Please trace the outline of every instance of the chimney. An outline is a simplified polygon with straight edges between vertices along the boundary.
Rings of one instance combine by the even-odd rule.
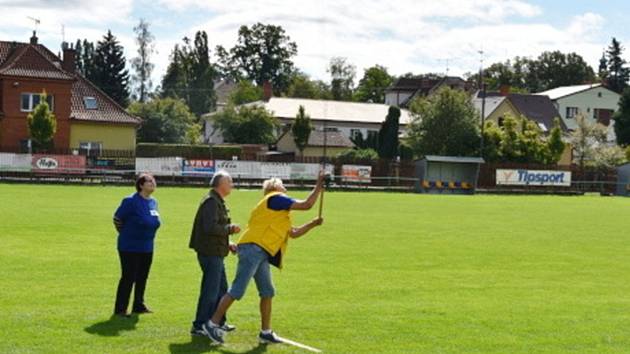
[[[273,89],[271,83],[267,80],[265,80],[262,85],[263,91],[263,100],[267,102],[268,102],[273,95]]]
[[[30,39],[30,44],[35,45],[39,44],[38,43],[38,37],[36,35],[36,31],[33,31],[33,34],[31,38]]]
[[[509,95],[511,90],[511,87],[508,85],[501,85],[500,88],[500,95],[505,97]]]
[[[73,74],[76,70],[76,51],[71,44],[69,46],[67,42],[63,42],[62,45],[63,52],[63,56],[62,69]]]

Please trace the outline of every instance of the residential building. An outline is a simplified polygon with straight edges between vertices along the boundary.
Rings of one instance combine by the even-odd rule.
[[[485,121],[493,121],[501,127],[506,116],[509,115],[516,117],[520,116],[534,122],[540,129],[543,134],[547,135],[553,127],[556,119],[559,119],[560,127],[565,137],[569,135],[569,129],[561,118],[560,120],[560,115],[552,101],[547,96],[524,94],[509,93],[509,91],[503,91],[501,92],[486,92],[485,108]],[[567,146],[559,162],[560,165],[570,165],[572,161],[572,148]],[[473,98],[473,104],[478,111],[481,112],[482,100],[481,92],[477,92]]]
[[[599,84],[586,84],[588,85],[565,86],[538,93],[537,95],[547,96],[551,99],[559,113],[563,121],[570,130],[574,130],[577,126],[576,118],[578,114],[583,114],[592,122],[597,122],[602,124],[608,128],[608,141],[615,141],[614,127],[614,123],[611,119],[613,114],[618,108],[620,95],[613,91]]]
[[[52,141],[56,150],[73,150],[91,153],[103,150],[135,150],[136,128],[140,123],[140,119],[129,114],[119,105],[89,81],[76,72],[75,50],[66,44],[63,45],[63,60],[38,42],[37,36],[34,32],[29,43],[0,41],[0,150],[27,151],[29,144],[27,117],[40,102],[42,93],[46,93],[48,102],[56,118],[57,130]]]
[[[324,156],[324,145],[326,145],[326,156],[335,156],[354,147],[355,146],[350,139],[340,132],[336,131],[325,132],[316,130],[311,132],[305,149],[300,153],[294,141],[294,137],[290,129],[280,136],[276,144],[277,150],[279,152],[290,154],[294,154],[295,156],[312,157],[317,157]]]
[[[409,78],[403,77],[396,80],[391,87],[386,90],[385,97],[385,104],[407,108],[413,99],[430,95],[443,87],[447,87],[464,90],[467,89],[467,82],[461,78],[457,77],[445,76],[447,77],[435,77]]]
[[[282,126],[279,135],[291,125],[297,114],[300,106],[304,107],[305,111],[310,117],[316,131],[338,131],[347,138],[352,138],[360,133],[365,138],[378,133],[382,123],[385,119],[390,106],[384,104],[351,102],[279,97],[268,97],[267,100],[253,102],[245,105],[261,105],[275,116]],[[213,128],[212,121],[213,112],[203,116],[206,121],[205,138],[208,143],[215,144],[224,142],[221,132]],[[411,113],[405,109],[401,109],[400,126],[402,132],[411,119]]]

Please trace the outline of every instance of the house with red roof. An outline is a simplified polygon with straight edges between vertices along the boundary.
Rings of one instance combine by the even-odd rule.
[[[28,43],[4,41],[0,41],[0,151],[27,152],[29,144],[29,136],[27,124],[27,116],[39,103],[42,97],[42,93],[46,93],[48,103],[55,115],[57,123],[57,130],[53,140],[55,151],[74,151],[91,154],[106,150],[134,150],[136,142],[136,130],[140,123],[140,119],[129,114],[110,97],[76,71],[76,51],[65,43],[62,45],[63,57],[57,55],[39,43],[35,32]]]

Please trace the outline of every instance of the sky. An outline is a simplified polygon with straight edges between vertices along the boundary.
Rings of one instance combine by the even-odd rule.
[[[98,41],[110,28],[122,43],[128,60],[137,54],[133,28],[141,18],[149,22],[156,39],[155,44],[157,52],[152,59],[156,66],[153,76],[154,84],[158,84],[166,69],[173,46],[186,36],[193,37],[197,30],[207,30],[211,48],[220,45],[231,47],[236,41],[238,27],[258,22],[281,25],[298,47],[298,55],[293,59],[298,68],[317,79],[330,80],[325,68],[331,57],[338,56],[345,57],[357,67],[357,81],[365,68],[378,64],[385,66],[391,74],[434,72],[458,75],[478,71],[482,61],[487,64],[519,56],[534,57],[547,49],[579,53],[596,69],[603,51],[613,36],[626,45],[630,40],[625,13],[630,13],[630,2],[619,0],[545,0],[398,0],[394,1],[352,0],[150,0],[0,0],[0,40],[27,41],[36,25],[40,41],[56,53],[63,39],[73,43],[78,38]],[[31,18],[40,19],[37,26]],[[630,60],[630,51],[624,56]]]

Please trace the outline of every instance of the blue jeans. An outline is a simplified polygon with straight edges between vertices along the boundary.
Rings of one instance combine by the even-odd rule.
[[[193,325],[196,328],[201,328],[201,325],[209,320],[214,313],[221,298],[226,292],[227,288],[227,284],[223,258],[218,256],[203,256],[198,254],[197,256],[202,272],[202,277],[200,293],[197,306],[196,316]],[[225,316],[220,323],[221,324],[225,323]]]
[[[228,292],[230,296],[237,300],[242,298],[252,277],[254,278],[260,297],[265,298],[269,298],[275,295],[274,287],[272,281],[269,260],[269,254],[263,249],[257,245],[252,243],[238,245],[238,255],[239,259],[235,278]]]

